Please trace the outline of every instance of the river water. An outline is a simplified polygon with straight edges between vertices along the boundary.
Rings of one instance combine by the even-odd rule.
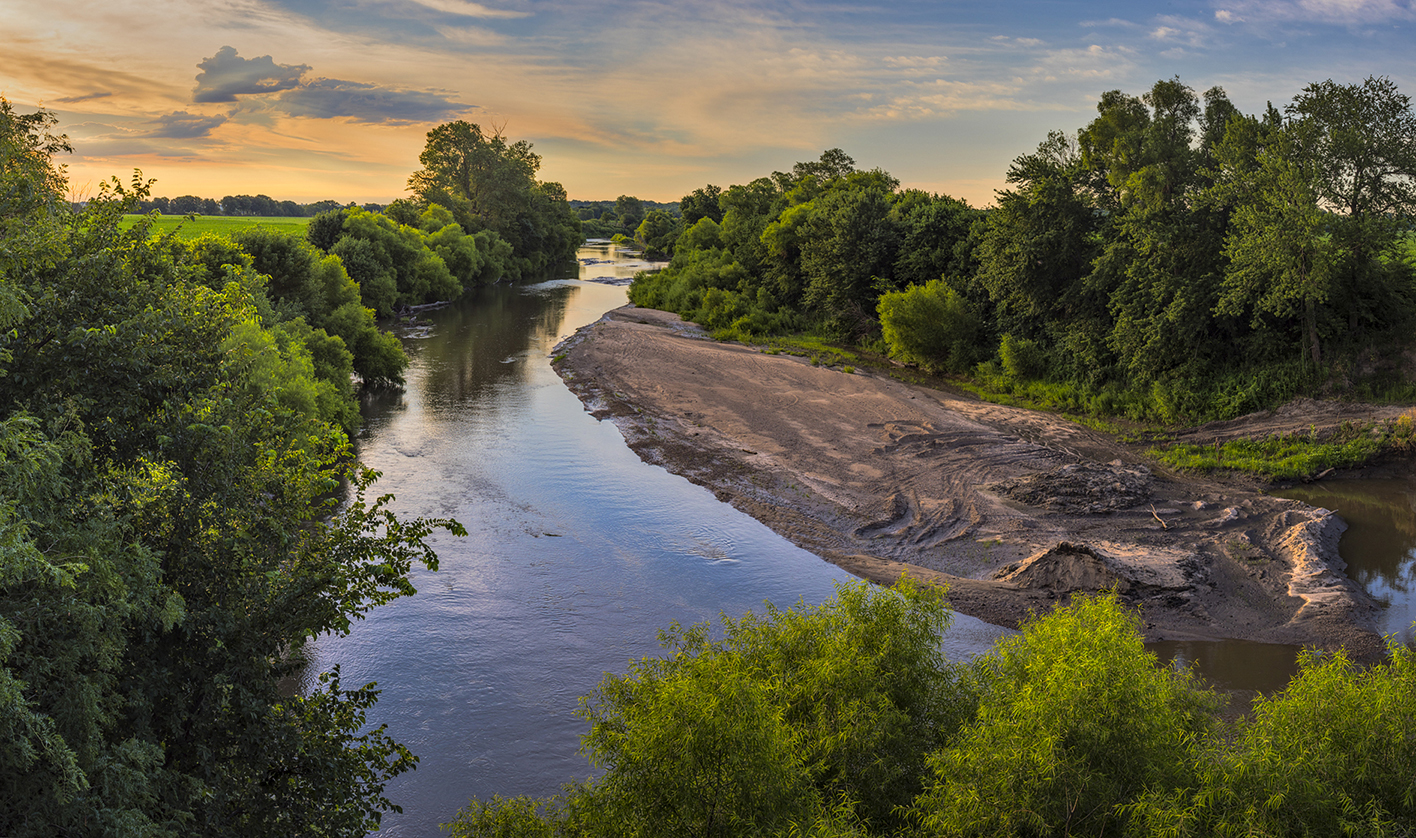
[[[585,726],[575,715],[578,697],[589,692],[606,672],[623,672],[630,659],[656,654],[659,628],[761,609],[762,602],[818,604],[852,576],[788,542],[688,481],[639,460],[612,424],[593,419],[548,365],[552,348],[563,338],[626,301],[625,288],[586,280],[629,277],[646,266],[606,242],[582,249],[579,276],[531,285],[485,287],[457,305],[423,315],[426,322],[402,335],[411,361],[406,389],[367,406],[359,447],[363,463],[383,473],[376,491],[396,495],[395,511],[404,516],[454,516],[467,527],[469,537],[434,536],[441,570],[414,572],[418,594],[374,610],[345,637],[325,637],[315,644],[305,686],[320,672],[340,664],[347,688],[376,680],[383,694],[368,718],[420,756],[418,769],[394,780],[385,791],[405,812],[386,816],[381,835],[432,836],[472,797],[555,794],[563,783],[593,773],[577,747]],[[945,642],[951,656],[971,655],[986,649],[1003,630],[959,615]]]
[[[1340,539],[1339,552],[1348,566],[1346,574],[1384,604],[1379,630],[1405,644],[1416,641],[1412,623],[1416,618],[1416,478],[1388,479],[1333,480],[1287,490],[1282,495],[1336,511],[1350,526]]]

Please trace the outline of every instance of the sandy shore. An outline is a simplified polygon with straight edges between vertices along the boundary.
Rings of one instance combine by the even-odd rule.
[[[891,583],[902,574],[949,586],[954,609],[1009,628],[1079,591],[1115,589],[1142,610],[1147,640],[1233,638],[1347,649],[1361,658],[1380,654],[1384,643],[1373,630],[1378,605],[1345,575],[1335,547],[1344,525],[1332,512],[1262,494],[1250,487],[1154,472],[1138,453],[1108,437],[1049,414],[995,405],[878,376],[812,366],[808,360],[710,340],[676,315],[629,306],[612,312],[558,346],[556,369],[597,418],[613,420],[639,456],[706,487],[800,546],[864,578]],[[1308,426],[1317,420],[1310,409],[1196,428],[1196,440]]]

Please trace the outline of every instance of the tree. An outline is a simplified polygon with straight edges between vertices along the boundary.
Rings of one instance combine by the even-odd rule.
[[[719,197],[722,191],[719,187],[710,184],[695,190],[679,200],[680,212],[685,227],[690,227],[703,217],[711,218],[715,223],[722,223],[723,211],[719,204]]]
[[[801,237],[801,267],[807,282],[803,301],[839,330],[853,336],[873,331],[876,302],[881,291],[891,285],[901,237],[898,225],[890,213],[894,190],[899,182],[879,170],[854,174],[837,180],[814,202],[814,210]]]
[[[1056,347],[1067,366],[1056,372],[1101,376],[1112,362],[1104,341],[1111,328],[1107,290],[1090,287],[1086,282],[1096,257],[1105,216],[1097,212],[1088,184],[1090,178],[1076,144],[1061,132],[1052,132],[1033,154],[1018,157],[1009,168],[1007,180],[1014,188],[998,193],[998,206],[989,215],[977,252],[981,267],[974,281],[988,292],[996,330],[1020,338],[1045,339]]]
[[[555,264],[572,259],[583,239],[579,220],[569,207],[564,189],[557,183],[540,183],[535,179],[541,160],[527,140],[508,143],[499,129],[488,135],[476,124],[459,121],[441,125],[428,133],[426,146],[419,159],[423,167],[409,178],[409,188],[423,208],[435,203],[450,210],[455,220],[469,235],[488,228],[512,245],[512,259],[505,265],[512,276],[533,274]],[[419,210],[400,222],[414,227]]]
[[[964,372],[976,360],[980,325],[977,315],[957,291],[949,287],[943,279],[936,279],[922,285],[914,285],[902,291],[883,294],[879,299],[878,310],[883,336],[892,357],[930,369],[953,372]]]
[[[634,196],[621,195],[615,201],[615,214],[622,226],[631,231],[635,230],[643,220],[645,216],[643,202]]]
[[[657,255],[664,256],[671,255],[674,249],[674,242],[682,228],[678,220],[665,211],[655,209],[649,212],[635,231],[635,240],[644,250],[646,255],[651,256]]]
[[[1024,624],[1021,636],[1002,641],[981,665],[982,695],[976,717],[956,739],[930,757],[934,783],[913,803],[912,812],[925,835],[1097,835],[1126,833],[1127,806],[1154,789],[1187,788],[1197,780],[1188,748],[1211,727],[1218,699],[1184,674],[1159,668],[1140,640],[1138,614],[1121,608],[1113,596],[1076,598],[1068,605]]]
[[[126,227],[122,216],[146,195],[144,181],[106,183],[81,212],[68,209],[52,165],[29,166],[17,196],[59,189],[4,220],[0,283],[26,305],[0,312],[0,535],[0,833],[9,836],[364,835],[392,805],[382,794],[387,779],[411,767],[413,757],[380,731],[362,730],[373,687],[346,690],[333,679],[308,697],[281,696],[276,683],[301,665],[289,652],[320,632],[345,630],[369,608],[413,591],[407,576],[414,562],[437,566],[425,540],[435,528],[462,531],[454,521],[400,520],[386,509],[388,498],[365,500],[374,476],[352,463],[346,434],[320,417],[316,370],[335,338],[319,339],[302,319],[270,323],[273,308],[246,256],[217,241],[191,252],[172,236],[154,236],[148,219]],[[0,148],[43,149],[49,117],[0,123]],[[336,510],[335,492],[347,479],[349,504]],[[5,177],[22,170],[6,159]]]
[[[1301,323],[1300,341],[1306,345],[1315,370],[1321,367],[1319,307],[1330,299],[1338,255],[1336,245],[1329,236],[1329,216],[1319,208],[1312,169],[1305,170],[1283,141],[1262,151],[1249,199],[1235,208],[1232,231],[1225,239],[1225,253],[1231,263],[1216,310],[1220,314],[1234,316],[1250,315],[1252,327],[1259,328],[1265,315]]]
[[[488,135],[476,124],[456,121],[438,126],[428,133],[425,148],[418,159],[423,168],[409,178],[409,188],[422,203],[437,203],[449,207],[465,230],[475,230],[485,226],[495,230],[503,230],[522,208],[540,165],[540,157],[531,151],[531,144],[524,140],[509,144],[499,130]]]
[[[1411,309],[1400,245],[1416,212],[1416,117],[1409,97],[1400,93],[1390,79],[1370,77],[1361,84],[1339,85],[1330,80],[1306,86],[1287,108],[1289,147],[1299,166],[1309,177],[1320,208],[1333,214],[1330,230],[1339,258],[1336,266],[1334,305],[1346,316],[1349,333],[1364,326],[1397,324]]]

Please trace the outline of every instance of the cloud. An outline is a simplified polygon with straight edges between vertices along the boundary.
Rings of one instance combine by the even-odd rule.
[[[932,69],[940,67],[948,60],[946,56],[887,56],[882,59],[884,64],[891,67],[905,69]]]
[[[455,101],[440,91],[400,89],[344,80],[319,78],[283,93],[269,104],[270,108],[290,116],[316,118],[348,118],[358,122],[403,124],[423,122],[440,122],[464,113],[474,107]]]
[[[1203,48],[1211,31],[1209,25],[1190,19],[1172,16],[1161,16],[1156,20],[1160,24],[1148,34],[1151,39],[1166,42],[1182,44],[1194,48]]]
[[[531,13],[506,10],[491,9],[481,4],[462,0],[413,0],[416,4],[438,11],[459,16],[495,19],[513,19],[529,17]]]
[[[507,41],[506,36],[481,27],[471,26],[438,26],[435,30],[447,40],[453,43],[482,47],[491,47],[504,45]]]
[[[213,58],[203,60],[192,99],[196,103],[241,102],[229,115],[244,123],[263,122],[262,116],[277,115],[320,119],[347,118],[358,122],[400,124],[442,121],[470,110],[471,106],[450,98],[448,91],[412,89],[330,78],[305,78],[311,67],[303,64],[293,65],[276,64],[269,55],[249,60],[240,57],[235,49],[224,45]],[[203,137],[229,117],[203,117],[181,112],[160,118],[162,129],[176,133],[160,135],[188,139]]]
[[[105,91],[103,92],[96,92],[84,95],[59,98],[52,100],[58,103],[72,104],[114,96],[111,91]]]
[[[1411,0],[1231,0],[1216,11],[1215,18],[1223,23],[1234,23],[1244,21],[1274,21],[1347,25],[1363,25],[1416,20],[1416,3]]]
[[[943,79],[936,79],[926,83],[908,83],[885,103],[869,111],[866,115],[873,119],[932,119],[962,111],[1021,110],[1036,107],[1019,99],[1020,89],[1015,82],[973,82]]]
[[[196,139],[208,137],[211,131],[228,121],[227,115],[205,116],[179,111],[156,118],[152,122],[156,127],[142,135],[153,138],[182,139]]]
[[[222,46],[213,57],[205,59],[198,65],[202,70],[196,78],[197,85],[193,92],[193,101],[197,103],[212,103],[235,102],[238,95],[255,95],[272,93],[299,87],[304,74],[312,68],[307,65],[279,65],[268,55],[250,59],[242,59],[231,46]]]

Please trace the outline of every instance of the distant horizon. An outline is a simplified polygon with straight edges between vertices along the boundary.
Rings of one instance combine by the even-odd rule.
[[[80,192],[114,176],[127,183],[137,168],[165,195],[271,194],[306,203],[337,193],[384,204],[403,196],[430,128],[461,118],[530,142],[543,158],[539,179],[560,182],[571,195],[632,196],[668,203],[702,186],[742,184],[839,146],[865,169],[882,168],[910,187],[990,206],[1012,160],[1033,150],[1052,129],[1072,132],[1090,122],[1101,94],[1115,88],[1137,96],[1175,75],[1198,92],[1219,85],[1246,114],[1287,103],[1308,83],[1387,76],[1409,95],[1416,93],[1416,0],[1187,0],[1162,4],[1031,0],[994,6],[902,0],[884,6],[718,0],[690,5],[631,0],[613,5],[559,0],[369,0],[354,6],[332,0],[112,0],[99,7],[82,0],[0,0],[6,24],[0,35],[0,93],[18,109],[50,108],[77,151],[67,158],[73,188]]]

